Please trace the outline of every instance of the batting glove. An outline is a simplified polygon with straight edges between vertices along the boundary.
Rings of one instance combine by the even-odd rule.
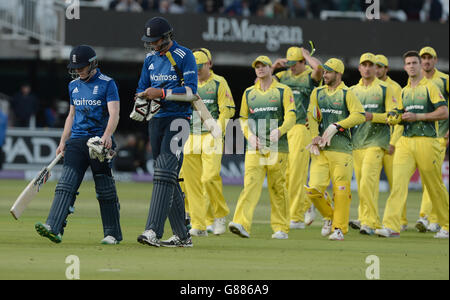
[[[109,162],[116,154],[117,153],[113,150],[105,148],[101,141],[100,137],[96,136],[91,138],[87,141],[87,145],[89,149],[89,155],[91,159],[98,159],[102,163],[105,159]]]
[[[136,97],[134,106],[133,110],[130,115],[130,118],[136,121],[142,122],[143,120],[147,118],[150,110],[150,103],[148,100],[144,98]]]

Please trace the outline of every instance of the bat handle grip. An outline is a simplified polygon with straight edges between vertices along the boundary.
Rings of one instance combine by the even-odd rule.
[[[51,162],[47,168],[49,170],[51,170],[58,162],[62,157],[63,156],[63,152],[62,152],[58,154],[55,159]]]

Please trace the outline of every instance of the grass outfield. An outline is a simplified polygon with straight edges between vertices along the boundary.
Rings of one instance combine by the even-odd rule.
[[[380,279],[449,279],[449,240],[435,240],[432,233],[420,234],[413,228],[418,215],[421,193],[410,192],[408,207],[409,230],[396,239],[363,236],[351,228],[344,242],[330,241],[320,236],[321,220],[320,216],[308,229],[291,231],[288,240],[271,240],[269,196],[266,190],[263,194],[256,210],[250,239],[243,239],[228,232],[221,236],[212,236],[205,238],[193,238],[195,248],[185,249],[159,248],[147,247],[136,242],[136,238],[145,227],[152,184],[118,182],[117,186],[121,203],[121,221],[124,239],[120,245],[115,246],[98,244],[102,238],[102,227],[93,182],[83,182],[75,207],[75,214],[70,216],[68,225],[62,244],[54,244],[38,235],[33,228],[37,221],[45,222],[53,197],[56,182],[50,182],[45,185],[19,221],[15,221],[9,213],[10,207],[27,182],[12,180],[0,180],[0,279],[66,279],[65,273],[68,266],[65,262],[66,256],[75,255],[80,258],[80,279],[160,279],[194,280],[207,279],[227,280],[312,279],[366,279],[366,256],[375,255],[380,258]],[[225,186],[224,193],[233,214],[241,186]],[[358,197],[354,194],[351,213],[352,218],[356,217]],[[380,211],[382,212],[388,195],[384,192],[380,196]],[[171,229],[166,225],[165,238],[171,236]]]

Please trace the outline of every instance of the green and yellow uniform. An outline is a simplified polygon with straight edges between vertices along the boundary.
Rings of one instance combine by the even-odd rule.
[[[244,136],[248,140],[251,135],[259,136],[264,145],[265,151],[256,151],[248,142],[245,157],[245,168],[244,187],[238,199],[233,221],[235,223],[241,224],[248,233],[250,233],[254,210],[260,197],[264,180],[267,174],[268,186],[271,204],[271,227],[274,232],[281,231],[289,233],[289,209],[285,178],[289,149],[286,134],[295,123],[296,118],[294,98],[291,89],[285,85],[273,80],[268,90],[262,91],[259,80],[255,85],[248,88],[243,92],[240,114],[240,121]],[[278,143],[271,143],[269,138],[271,130],[279,128],[281,135]]]
[[[306,66],[305,71],[295,76],[290,69],[285,71],[280,72],[275,75],[281,83],[285,84],[291,88],[294,97],[297,115],[296,120],[296,124],[289,131],[287,136],[289,147],[288,164],[286,176],[286,181],[290,205],[290,220],[297,222],[304,222],[304,217],[305,213],[312,204],[307,197],[304,189],[298,187],[302,187],[307,183],[308,170],[310,158],[310,153],[305,148],[311,141],[310,130],[306,127],[307,113],[311,92],[319,83],[314,80],[311,76],[313,72],[311,66]]]
[[[403,135],[396,144],[396,151],[394,156],[393,169],[393,188],[387,201],[384,214],[383,223],[384,227],[389,228],[394,231],[400,232],[401,226],[401,217],[407,198],[409,181],[414,172],[418,168],[424,185],[428,191],[432,202],[433,208],[437,215],[438,223],[443,229],[448,231],[449,215],[449,206],[448,193],[442,179],[441,166],[440,162],[441,158],[440,144],[437,138],[437,122],[419,121],[413,122],[405,122],[401,123],[400,127],[404,127],[403,131]],[[430,81],[424,77],[414,89],[410,83],[402,90],[402,96],[399,102],[399,109],[404,109],[409,112],[416,113],[429,113],[435,111],[438,107],[448,105],[437,87]]]
[[[395,151],[394,149],[394,154],[388,154],[386,151],[383,157],[383,165],[384,171],[388,181],[390,191],[392,190],[393,176],[393,162]],[[389,84],[393,91],[396,101],[401,98],[402,88],[397,82],[393,80],[388,76],[385,82]],[[390,139],[390,145],[394,146],[402,134],[402,130],[395,130],[395,126],[391,126],[390,129],[391,138]],[[406,226],[408,223],[406,211],[406,205],[402,214],[401,224]]]
[[[363,106],[366,112],[372,113],[373,117],[372,121],[365,122],[354,127],[352,131],[353,154],[353,158],[355,173],[358,189],[358,194],[360,203],[358,211],[360,223],[373,229],[382,227],[378,212],[379,179],[383,163],[384,152],[388,149],[390,140],[390,127],[386,123],[387,113],[395,108],[396,101],[390,85],[376,78],[367,86],[364,85],[362,79],[356,86],[350,87]]]
[[[389,184],[390,190],[392,189],[392,164],[394,155],[390,155],[386,152],[383,158],[383,165],[386,176]],[[386,80],[384,82],[390,85],[390,86],[393,91],[394,97],[395,98],[397,102],[401,97],[402,87],[388,76]],[[401,131],[399,136],[398,132],[396,137],[392,134],[396,131],[394,131],[394,126],[391,126],[390,132],[391,134],[390,144],[394,146],[395,146],[396,141],[400,138],[401,134]]]
[[[444,97],[448,107],[449,103],[449,75],[441,72],[436,69],[434,75],[430,80],[438,87],[441,93]],[[440,161],[441,167],[444,161],[446,152],[447,139],[445,137],[445,136],[449,129],[449,120],[448,118],[445,120],[438,121],[438,130],[437,135],[440,145]],[[420,211],[420,217],[428,217],[430,223],[437,223],[437,218],[436,214],[432,212],[432,205],[428,191],[424,186],[422,201]]]
[[[184,147],[184,159],[181,172],[184,176],[184,183],[182,187],[186,195],[186,211],[188,211],[191,217],[192,228],[201,230],[205,230],[207,225],[213,224],[215,218],[222,218],[229,214],[229,209],[224,198],[222,188],[222,180],[220,176],[223,140],[214,140],[212,136],[206,129],[201,127],[201,121],[196,110],[191,121],[191,132],[189,138]],[[231,92],[226,80],[221,76],[217,75],[210,71],[210,77],[204,82],[198,82],[198,93],[205,105],[224,133],[226,128],[226,122],[234,116],[235,107]],[[195,176],[185,176],[189,174],[195,174]]]
[[[339,131],[332,138],[330,146],[325,146],[318,156],[311,155],[310,176],[308,186],[306,187],[307,195],[325,219],[332,220],[334,230],[338,227],[344,234],[348,232],[348,227],[351,198],[351,194],[350,185],[353,171],[352,162],[352,145],[350,128],[365,122],[364,109],[360,102],[352,91],[342,82],[336,89],[331,91],[327,85],[314,89],[311,95],[308,111],[308,118],[310,125],[312,138],[323,134],[330,124],[337,124],[342,127],[343,131]],[[334,209],[331,204],[331,200],[325,197],[325,192],[331,180],[333,186],[334,204]]]

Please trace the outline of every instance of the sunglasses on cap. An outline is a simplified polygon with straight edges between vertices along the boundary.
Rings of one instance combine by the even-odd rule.
[[[305,60],[300,60],[302,61],[288,61],[286,64],[286,66],[291,67],[297,64],[297,62],[302,62]]]

